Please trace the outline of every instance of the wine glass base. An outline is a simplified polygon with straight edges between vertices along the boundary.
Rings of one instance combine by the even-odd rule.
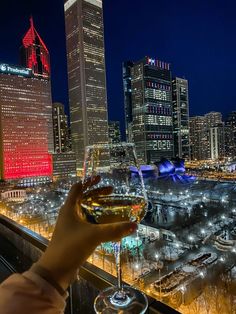
[[[94,302],[94,309],[97,314],[112,314],[117,313],[128,314],[143,314],[146,312],[148,305],[148,301],[146,296],[141,292],[131,287],[127,286],[123,286],[122,290],[119,291],[117,287],[111,287],[101,292],[97,297]]]

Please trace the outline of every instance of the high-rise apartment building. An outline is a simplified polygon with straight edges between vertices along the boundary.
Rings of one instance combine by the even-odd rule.
[[[222,157],[223,156],[225,152],[222,147],[225,145],[224,137],[225,136],[221,134],[224,133],[224,128],[222,124],[223,123],[222,118],[222,114],[219,112],[213,112],[215,111],[205,114],[206,127],[207,137],[207,147],[204,149],[207,150],[207,154],[206,159],[210,159],[215,160]],[[223,140],[223,143],[220,142]]]
[[[206,114],[205,113],[205,117],[207,128],[209,128],[219,125],[217,124],[222,124],[222,114],[219,112],[210,112]]]
[[[208,158],[208,147],[207,142],[208,144],[206,120],[204,116],[193,116],[195,117],[190,117],[190,150],[191,160],[204,160]]]
[[[221,159],[225,157],[225,128],[223,123],[221,123],[216,126],[212,127],[209,128],[209,139],[210,155],[210,159],[212,160],[216,160]]]
[[[24,182],[43,181],[52,176],[52,158],[50,154],[53,150],[52,117],[52,112],[51,89],[50,80],[42,77],[35,77],[30,69],[6,64],[0,64],[0,148],[1,170],[1,179],[8,180],[19,180]]]
[[[109,121],[108,128],[109,139],[109,143],[113,144],[118,143],[122,142],[121,141],[121,140],[120,122],[119,121]]]
[[[54,144],[54,152],[58,153],[62,153],[67,152],[71,150],[70,145],[69,139],[68,122],[68,118],[66,114],[65,115],[64,105],[60,103],[53,103],[53,124]]]
[[[108,117],[107,108],[106,85],[104,45],[104,37],[103,14],[102,0],[65,0],[64,6],[66,31],[68,76],[71,127],[72,147],[76,154],[77,165],[77,169],[82,169],[85,146],[100,143],[108,143]]]
[[[31,16],[30,23],[30,27],[29,29],[23,38],[22,45],[20,49],[21,57],[21,65],[28,68],[32,69],[34,76],[38,76],[49,77],[50,75],[50,58],[48,50],[45,44],[40,36],[34,26],[33,19]]]
[[[211,112],[201,116],[190,117],[190,140],[191,160],[207,160],[209,159],[214,160],[222,159],[226,156],[225,143],[225,127],[222,121],[222,114],[219,112]]]
[[[225,139],[226,143],[226,156],[231,158],[234,159],[236,158],[236,111],[232,111],[234,112],[229,113],[226,119],[225,125],[226,125]]]
[[[160,160],[162,157],[169,158],[173,158],[173,131],[172,108],[172,81],[170,67],[168,63],[157,60],[147,57],[146,57],[140,61],[135,62],[131,68],[131,91],[132,95],[131,99],[132,103],[132,137],[136,147],[138,157],[142,163],[153,163]],[[130,104],[125,104],[125,108],[129,108]]]
[[[173,123],[174,145],[174,156],[186,159],[190,159],[190,153],[189,130],[189,101],[188,84],[188,80],[177,77],[173,79],[172,84],[173,109]]]

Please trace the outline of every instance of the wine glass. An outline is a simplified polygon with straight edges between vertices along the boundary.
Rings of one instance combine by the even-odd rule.
[[[103,224],[126,221],[139,222],[143,219],[147,209],[147,198],[141,171],[138,164],[136,155],[134,145],[130,143],[121,143],[117,144],[100,144],[86,147],[85,153],[84,170],[84,180],[89,177],[99,175],[101,180],[94,188],[112,186],[113,188],[112,194],[109,195],[96,197],[96,200],[90,198],[82,201],[82,209],[88,221],[92,223]],[[115,245],[115,252],[118,283],[117,287],[111,287],[101,292],[95,299],[94,306],[96,313],[129,313],[136,314],[145,313],[148,305],[147,297],[141,292],[131,287],[122,284],[121,267],[121,241]]]

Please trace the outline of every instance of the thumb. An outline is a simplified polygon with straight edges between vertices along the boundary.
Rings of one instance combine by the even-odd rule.
[[[117,241],[124,237],[125,237],[133,233],[137,230],[137,225],[136,223],[126,222],[122,222],[124,223],[120,223],[104,224],[98,225],[99,229],[100,229],[98,235],[99,233],[99,241],[102,242]]]

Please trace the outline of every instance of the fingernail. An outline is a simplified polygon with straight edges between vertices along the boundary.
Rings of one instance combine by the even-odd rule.
[[[130,233],[132,233],[136,231],[138,227],[139,226],[135,223],[131,223],[130,226],[130,230],[129,228]]]

